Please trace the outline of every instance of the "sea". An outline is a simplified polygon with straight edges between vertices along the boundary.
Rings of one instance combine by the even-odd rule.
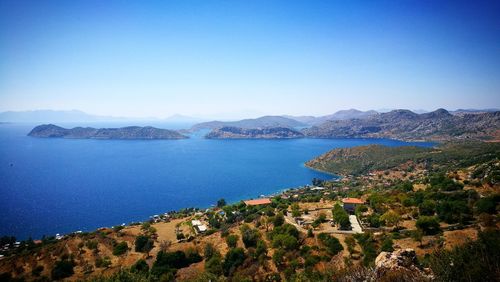
[[[302,139],[280,140],[211,140],[203,138],[203,132],[192,134],[191,138],[182,140],[101,140],[38,138],[26,136],[36,124],[10,123],[0,125],[0,236],[8,235],[23,240],[29,237],[33,239],[78,231],[89,231],[101,228],[147,220],[150,216],[189,207],[208,208],[215,204],[217,200],[223,198],[230,203],[276,193],[288,189],[310,184],[313,178],[330,179],[337,177],[306,168],[304,162],[335,148],[374,144],[393,146],[415,145],[432,147],[432,143],[415,143],[384,139]],[[108,123],[81,124],[58,124],[64,127],[84,126],[103,127],[118,127],[126,124]],[[186,124],[159,124],[153,126],[170,129],[187,128]]]

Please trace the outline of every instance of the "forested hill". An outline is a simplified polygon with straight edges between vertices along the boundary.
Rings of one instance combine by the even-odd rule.
[[[307,162],[306,166],[316,169],[332,173],[346,175],[357,175],[369,172],[375,170],[383,170],[393,168],[408,162],[430,166],[436,167],[443,166],[448,169],[457,168],[461,168],[476,164],[500,159],[500,143],[474,142],[450,142],[434,148],[426,148],[409,146],[397,147],[390,147],[379,145],[372,145],[348,148],[335,149]]]

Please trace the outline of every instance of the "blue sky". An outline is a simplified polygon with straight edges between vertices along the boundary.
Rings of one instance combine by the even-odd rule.
[[[490,1],[236,1],[2,1],[0,5],[0,111],[9,110],[53,109],[60,110],[78,109],[94,114],[141,117],[151,116],[165,117],[176,113],[204,117],[239,117],[266,114],[328,114],[341,109],[356,108],[364,110],[386,108],[432,109],[483,108],[500,107],[500,1]]]

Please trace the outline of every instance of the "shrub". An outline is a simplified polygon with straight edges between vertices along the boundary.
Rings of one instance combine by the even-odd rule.
[[[222,275],[223,273],[223,265],[222,260],[220,254],[217,253],[217,254],[213,256],[205,262],[205,270],[210,273],[217,275]]]
[[[482,213],[495,214],[496,212],[496,207],[497,205],[500,201],[500,195],[496,195],[494,196],[486,197],[478,200],[475,204],[475,209],[478,214]]]
[[[280,212],[274,217],[273,224],[276,227],[278,227],[284,224],[284,222],[285,222],[283,213]]]
[[[432,254],[429,260],[430,267],[436,276],[438,281],[498,281],[498,273],[500,273],[500,241],[500,230],[492,230],[479,233],[478,240],[456,247],[451,250],[447,250],[443,249]]]
[[[418,206],[419,210],[419,214],[422,215],[429,216],[433,216],[435,213],[436,209],[436,205],[434,201],[430,200],[425,200]]]
[[[131,268],[131,272],[138,273],[148,273],[149,269],[149,266],[144,259],[140,259],[135,263],[133,264]]]
[[[227,253],[224,260],[223,267],[224,274],[227,276],[232,274],[235,271],[238,266],[242,265],[246,257],[246,256],[243,249],[241,248],[231,248]]]
[[[72,276],[74,273],[74,262],[69,260],[60,260],[55,263],[55,265],[53,269],[52,268],[51,274],[52,280],[58,280]]]
[[[319,233],[318,238],[321,242],[326,247],[329,254],[333,256],[337,254],[343,250],[343,246],[340,243],[338,239],[326,233]]]
[[[226,236],[226,242],[229,248],[234,248],[238,245],[237,244],[239,237],[237,235],[233,234]]]
[[[254,229],[252,229],[247,225],[243,225],[240,229],[242,236],[242,240],[246,248],[253,247],[255,247],[260,236],[258,230]]]
[[[128,248],[127,242],[123,241],[114,246],[113,251],[113,255],[118,256],[122,255],[127,252]]]
[[[437,234],[440,230],[440,226],[438,221],[435,217],[427,216],[420,216],[416,222],[416,227],[421,230],[424,234],[429,235]]]
[[[381,251],[390,252],[394,251],[393,245],[393,241],[391,237],[389,236],[383,240],[381,247]]]
[[[295,249],[299,246],[298,242],[296,238],[288,234],[277,234],[277,235],[273,237],[272,244],[274,248],[282,248],[286,250],[291,250]]]
[[[107,257],[103,257],[105,258],[98,257],[95,262],[95,266],[98,268],[106,268],[110,266],[111,265],[111,261],[109,257],[105,256]]]
[[[192,262],[187,258],[185,253],[181,251],[169,252],[159,251],[156,260],[153,264],[151,270],[151,274],[156,276],[167,275],[171,275],[175,274],[176,270],[180,268],[187,267]]]
[[[218,253],[217,249],[214,247],[212,243],[207,243],[204,248],[204,253],[203,253],[206,260],[208,260]]]
[[[149,253],[154,246],[154,242],[150,237],[142,235],[140,235],[136,237],[135,244],[135,251],[138,252]]]

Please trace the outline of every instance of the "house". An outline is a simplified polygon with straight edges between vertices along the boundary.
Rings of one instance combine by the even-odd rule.
[[[201,223],[201,221],[197,220],[192,220],[191,222],[194,229],[196,233],[203,233],[207,231],[207,226]]]
[[[354,212],[357,206],[364,204],[364,201],[358,198],[346,198],[342,200],[344,210],[352,213]]]
[[[245,205],[249,206],[253,206],[264,205],[271,204],[271,200],[268,198],[260,198],[262,199],[248,200],[244,201]]]

